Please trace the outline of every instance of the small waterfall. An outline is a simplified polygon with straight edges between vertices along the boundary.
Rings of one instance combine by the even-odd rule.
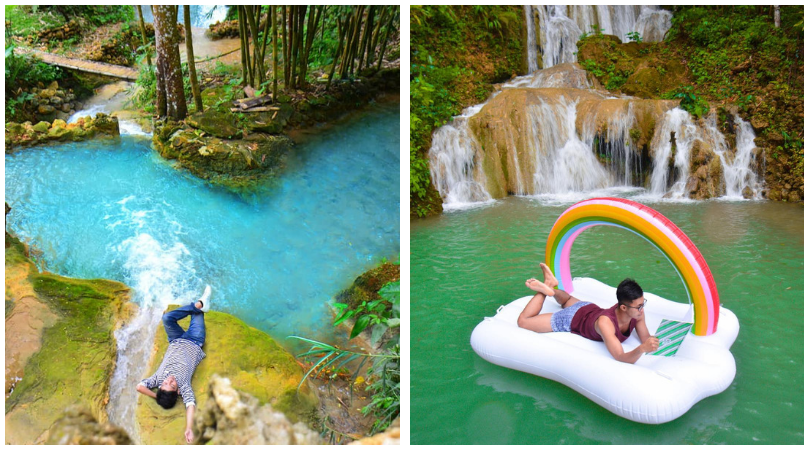
[[[592,33],[594,26],[605,34],[618,36],[624,42],[629,42],[628,33],[638,32],[644,42],[657,42],[662,40],[666,32],[670,28],[672,14],[655,6],[633,6],[629,5],[613,6],[600,5],[596,6],[581,5],[559,6],[541,6],[524,6],[527,20],[527,57],[529,61],[529,74],[537,69],[537,50],[539,45],[542,56],[543,68],[548,68],[558,64],[577,61],[575,54],[577,50],[576,43],[584,33]],[[535,15],[540,29],[535,30]]]
[[[441,195],[447,208],[453,205],[489,201],[493,200],[482,183],[485,179],[481,166],[476,160],[476,152],[481,147],[477,142],[468,126],[468,119],[480,111],[482,105],[477,105],[464,110],[461,116],[455,117],[451,123],[443,126],[434,133],[431,148],[428,153],[431,174],[434,184]]]
[[[724,172],[726,189],[726,197],[733,198],[744,198],[743,192],[746,188],[750,189],[752,194],[756,197],[762,189],[763,183],[752,168],[753,161],[753,151],[756,147],[754,142],[755,134],[751,124],[743,120],[738,115],[734,118],[736,133],[736,152],[733,161],[728,161],[728,151],[720,154]]]
[[[676,108],[667,112],[662,123],[656,131],[656,136],[651,147],[653,155],[653,170],[650,179],[651,184],[650,191],[653,195],[662,196],[670,192],[674,198],[682,198],[686,197],[685,189],[686,185],[686,179],[689,173],[689,160],[692,147],[698,138],[698,128],[693,121],[690,114],[682,109]],[[670,173],[670,164],[675,168],[675,173]],[[670,179],[674,177],[674,183]]]
[[[531,74],[538,70],[537,59],[537,48],[536,44],[537,40],[536,36],[535,27],[533,22],[532,7],[528,5],[524,5],[524,9],[526,21],[527,24],[531,24],[531,26],[527,26],[527,36],[528,68],[528,73]]]
[[[527,194],[540,193],[554,193],[558,194],[593,190],[611,185],[611,178],[608,172],[602,167],[591,149],[590,143],[581,139],[576,133],[577,102],[567,102],[562,99],[558,102],[544,102],[539,105],[531,105],[527,111],[530,149],[535,156],[534,190]]]
[[[67,123],[74,123],[80,119],[87,116],[94,117],[98,113],[104,113],[110,115],[118,111],[123,111],[128,100],[128,93],[133,83],[125,81],[119,81],[99,88],[94,96],[87,100],[85,104],[86,108],[76,112],[68,118]],[[121,135],[151,136],[151,133],[145,132],[138,123],[129,120],[119,119],[119,131]]]
[[[146,227],[146,217],[155,212],[146,208],[148,199],[140,200],[131,195],[118,202],[119,213],[106,216],[110,230],[121,226],[132,231],[132,236],[110,250],[111,254],[123,260],[124,282],[134,289],[133,300],[140,306],[137,315],[115,333],[118,349],[115,369],[110,382],[110,401],[107,408],[110,422],[126,429],[129,435],[137,442],[138,432],[135,417],[138,394],[135,390],[136,384],[146,377],[155,334],[161,323],[162,312],[169,303],[184,304],[193,301],[201,290],[197,287],[203,283],[197,279],[189,252],[179,238],[183,233],[178,224],[174,233],[165,233],[158,239]],[[168,223],[178,223],[167,217]]]

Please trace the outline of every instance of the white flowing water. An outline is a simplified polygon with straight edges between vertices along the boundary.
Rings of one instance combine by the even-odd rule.
[[[527,53],[529,74],[538,69],[538,50],[542,55],[542,68],[548,68],[561,63],[576,62],[577,42],[583,34],[594,33],[594,28],[604,34],[617,36],[624,42],[630,42],[629,34],[637,31],[643,42],[660,42],[670,27],[672,14],[655,6],[636,6],[628,5],[612,6],[600,5],[596,6],[580,5],[558,6],[540,5],[538,6],[525,6],[524,11],[527,17]]]
[[[694,123],[689,113],[679,108],[667,111],[663,122],[657,131],[651,147],[654,163],[650,183],[650,193],[655,196],[662,196],[670,192],[673,198],[685,198],[686,179],[689,169],[689,157],[691,149],[698,137],[698,128]],[[671,158],[676,169],[674,174],[670,173]],[[673,184],[670,179],[674,175],[675,180]]]
[[[467,123],[468,118],[478,113],[483,105],[477,105],[464,110],[461,115],[454,118],[453,122],[440,128],[433,134],[432,147],[428,154],[430,165],[431,176],[435,185],[442,197],[446,208],[452,208],[457,205],[491,201],[492,198],[482,183],[486,178],[480,165],[476,161],[476,152],[480,147]]]
[[[743,198],[743,193],[746,188],[750,188],[753,194],[760,192],[763,186],[762,181],[751,167],[755,162],[753,159],[753,151],[756,147],[754,142],[755,134],[751,124],[743,120],[739,116],[735,116],[736,140],[736,153],[733,160],[729,162],[728,153],[721,154],[721,161],[723,165],[726,186],[726,197],[736,199]]]
[[[530,74],[538,70],[537,57],[536,34],[535,29],[537,28],[533,25],[532,6],[528,5],[524,5],[524,10],[526,22],[527,24],[532,23],[532,26],[527,26],[527,41],[528,63],[528,70]]]
[[[620,188],[643,188],[646,197],[688,201],[690,194],[687,190],[693,150],[697,144],[704,145],[720,156],[728,199],[742,199],[744,190],[748,187],[757,198],[763,187],[753,159],[754,133],[750,124],[735,116],[736,138],[733,146],[728,145],[712,114],[698,121],[681,108],[670,109],[661,116],[649,144],[649,161],[645,161],[631,134],[638,127],[633,99],[616,99],[592,90],[582,70],[573,66],[569,69],[561,66],[517,78],[505,84],[488,101],[509,89],[541,89],[553,87],[574,91],[581,89],[602,96],[604,102],[617,102],[621,105],[602,123],[597,123],[597,114],[590,114],[578,119],[577,101],[538,95],[538,101],[525,107],[526,124],[517,125],[523,136],[506,135],[506,157],[516,169],[528,163],[531,179],[526,179],[525,170],[509,171],[513,178],[510,194],[568,198],[584,193]],[[487,150],[478,141],[469,125],[469,119],[483,109],[485,103],[470,108],[435,132],[428,155],[432,180],[442,197],[444,210],[462,209],[494,201],[487,187],[489,183],[482,164]],[[521,151],[529,151],[530,158],[517,158]],[[525,148],[517,148],[520,141],[524,142]]]

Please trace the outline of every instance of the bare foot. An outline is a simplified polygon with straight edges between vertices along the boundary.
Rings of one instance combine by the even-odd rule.
[[[548,287],[553,288],[558,285],[558,280],[554,276],[549,267],[544,263],[539,263],[543,271],[544,277],[544,282]]]
[[[536,292],[541,293],[547,296],[554,296],[554,290],[546,285],[533,278],[526,281],[526,286],[530,289]]]

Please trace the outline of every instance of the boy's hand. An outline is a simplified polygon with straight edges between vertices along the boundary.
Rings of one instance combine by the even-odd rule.
[[[654,336],[650,336],[641,346],[641,348],[644,353],[651,353],[657,350],[659,346],[659,339]]]
[[[190,444],[192,441],[194,437],[194,436],[193,432],[191,428],[187,428],[185,431],[185,434],[186,442]]]

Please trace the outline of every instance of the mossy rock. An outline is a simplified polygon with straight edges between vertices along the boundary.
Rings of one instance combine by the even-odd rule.
[[[18,444],[38,443],[46,439],[50,428],[68,406],[77,405],[87,408],[98,421],[107,421],[106,404],[108,400],[109,382],[116,361],[116,343],[113,332],[128,316],[129,288],[121,283],[107,280],[77,280],[46,273],[40,274],[34,270],[29,278],[38,299],[44,303],[57,317],[54,323],[43,331],[41,349],[31,357],[25,367],[25,375],[6,400],[6,442]],[[24,262],[19,245],[11,245],[6,252],[6,264]],[[17,254],[9,257],[9,250]]]
[[[212,109],[193,114],[186,119],[186,123],[195,128],[201,130],[213,136],[221,138],[229,139],[238,135],[240,130],[232,124],[238,122],[235,114],[222,112]]]
[[[234,388],[257,398],[262,404],[269,403],[277,410],[286,414],[292,422],[301,421],[312,425],[315,420],[318,401],[305,382],[297,392],[296,390],[305,373],[292,356],[268,335],[227,314],[212,311],[205,314],[206,332],[206,342],[203,348],[206,356],[195,371],[192,381],[198,409],[207,401],[209,381],[214,374],[230,379]],[[181,398],[173,409],[165,410],[151,398],[140,394],[136,414],[141,444],[184,444],[185,408]],[[143,378],[151,376],[158,368],[168,346],[167,335],[161,325],[155,336],[155,348],[149,370],[144,372]],[[186,330],[190,321],[188,317],[178,322]],[[168,310],[176,309],[175,305]]]
[[[339,302],[348,304],[350,309],[353,309],[364,301],[372,301],[380,298],[378,291],[386,284],[400,279],[400,265],[386,262],[364,273],[357,277],[349,288],[336,295],[335,300]]]

